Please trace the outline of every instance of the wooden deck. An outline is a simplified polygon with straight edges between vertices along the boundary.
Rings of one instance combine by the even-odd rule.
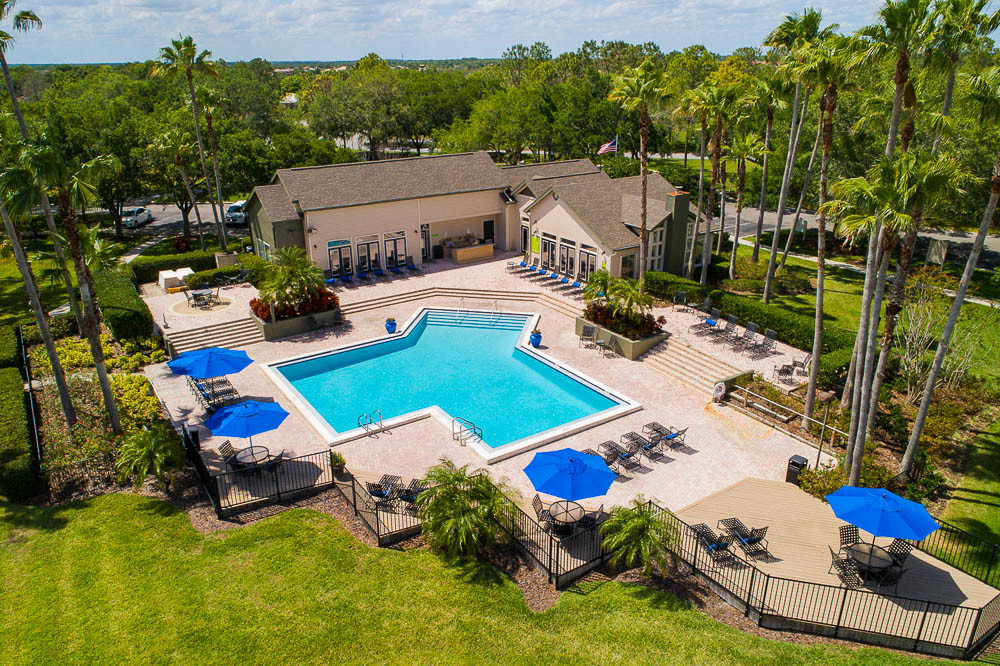
[[[771,614],[806,623],[842,627],[849,631],[890,635],[910,640],[957,646],[968,644],[976,629],[978,610],[997,596],[998,590],[922,552],[913,550],[905,565],[906,571],[895,594],[846,593],[838,576],[829,572],[831,557],[829,549],[839,550],[839,527],[844,524],[825,503],[789,483],[748,478],[675,512],[688,525],[705,523],[718,533],[717,522],[723,518],[737,517],[750,528],[768,526],[769,557],[750,560],[765,576],[749,577],[725,567],[710,568],[704,573],[724,584],[741,585],[744,600],[749,597],[767,615]],[[890,539],[879,539],[877,544],[888,545]],[[871,536],[862,531],[862,540],[871,540]],[[781,580],[804,581],[807,585]],[[873,585],[867,591],[876,592]]]

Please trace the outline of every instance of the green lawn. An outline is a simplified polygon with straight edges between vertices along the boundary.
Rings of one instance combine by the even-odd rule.
[[[253,525],[206,537],[194,531],[186,515],[165,502],[128,495],[110,495],[62,507],[32,508],[0,505],[0,663],[325,663],[334,662],[485,663],[610,663],[899,664],[925,661],[878,649],[792,645],[747,635],[711,619],[674,596],[631,585],[590,583],[569,590],[551,610],[537,615],[527,608],[518,589],[492,568],[476,564],[450,565],[428,551],[377,550],[359,543],[332,518],[309,509],[291,510]]]
[[[966,465],[966,473],[959,488],[954,493],[941,517],[963,529],[1000,545],[1000,421],[998,421],[976,439]]]
[[[14,258],[0,260],[0,325],[33,322],[34,320],[27,302],[27,297],[21,276]],[[32,255],[47,245],[46,241],[38,239],[25,240],[25,249],[34,271],[43,302],[48,310],[64,304],[68,299],[64,285],[61,280],[56,284],[41,276],[43,271],[54,266],[54,262],[33,260]],[[71,276],[75,285],[76,278],[71,269]]]

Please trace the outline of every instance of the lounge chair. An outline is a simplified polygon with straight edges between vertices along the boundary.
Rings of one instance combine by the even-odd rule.
[[[389,269],[392,274],[397,275],[402,275],[403,273],[402,269],[398,266],[393,266]]]
[[[749,347],[744,349],[744,353],[748,354],[753,359],[763,358],[769,355],[773,352],[776,339],[776,332],[772,329],[767,329],[764,338],[758,343],[756,343]]]
[[[637,460],[637,456],[639,452],[639,445],[631,442],[626,449],[611,441],[607,441],[600,445],[599,449],[611,454],[611,455],[605,458],[606,463],[614,470],[619,471],[621,467],[631,470],[639,467]]]
[[[340,281],[345,284],[352,284],[353,282],[353,278],[350,274],[345,274],[340,276]]]
[[[703,303],[697,307],[697,310],[706,313],[710,311],[712,303],[711,297],[706,297]]]
[[[678,291],[674,293],[672,301],[673,305],[677,307],[683,312],[687,307],[687,295],[686,291]]]
[[[364,271],[359,271],[356,276],[359,281],[367,282],[371,280],[371,276],[368,272]]]
[[[732,543],[732,538],[724,535],[716,535],[714,531],[705,523],[700,523],[690,527],[695,533],[700,543],[711,558],[716,564],[727,564],[734,558],[729,548]]]
[[[812,354],[810,353],[805,356],[802,360],[792,360],[792,366],[798,369],[800,375],[806,375],[808,372],[811,364]]]
[[[737,324],[738,320],[735,315],[728,315],[725,327],[721,329],[718,326],[710,332],[713,334],[713,342],[718,343],[733,339],[737,333]]]
[[[680,430],[671,427],[670,432],[662,437],[662,442],[672,448],[678,448],[685,445],[687,427]]]
[[[662,438],[658,435],[654,433],[648,438],[633,432],[627,434],[631,436],[630,441],[639,445],[639,452],[649,460],[656,458],[663,458],[664,454],[662,450]]]
[[[378,279],[383,279],[387,277],[385,271],[380,268],[375,268],[377,269],[372,270],[372,274]]]
[[[601,340],[595,336],[594,344],[598,348],[606,355],[609,353],[615,355],[614,335],[609,334],[607,340]]]
[[[718,322],[721,317],[720,311],[713,307],[708,317],[703,321],[690,326],[689,328],[689,332],[698,335],[708,334],[718,326]]]
[[[840,551],[844,552],[854,545],[861,542],[860,541],[859,529],[855,526],[846,524],[840,526],[839,530],[840,544]]]
[[[539,258],[533,259],[531,264],[528,268],[528,273],[534,273],[538,271],[539,265]]]
[[[377,505],[383,505],[379,508],[394,507],[395,494],[394,488],[387,488],[380,483],[366,482],[365,486],[368,493],[376,502]]]
[[[773,366],[772,379],[781,382],[785,382],[794,383],[794,366],[791,364],[784,364],[782,365],[777,365]]]
[[[596,330],[594,326],[584,325],[579,336],[579,346],[583,346],[585,342],[590,346],[595,344],[595,338]]]
[[[757,334],[758,324],[751,322],[747,326],[743,334],[735,339],[730,348],[734,351],[736,351],[753,345]]]

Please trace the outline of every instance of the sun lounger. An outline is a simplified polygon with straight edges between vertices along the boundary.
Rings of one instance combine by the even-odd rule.
[[[712,308],[710,315],[703,321],[689,327],[689,332],[698,335],[708,334],[718,326],[718,322],[721,317],[720,311],[716,308]]]
[[[756,337],[758,327],[756,323],[750,322],[741,336],[737,337],[733,342],[731,346],[732,351],[736,351],[746,347],[752,346]]]
[[[673,305],[677,307],[682,311],[687,310],[687,295],[686,291],[678,291],[674,293],[673,300]]]
[[[714,343],[724,342],[733,339],[737,333],[737,324],[738,320],[735,315],[729,315],[724,328],[717,327],[711,331]]]
[[[763,358],[771,354],[774,350],[776,339],[776,332],[772,329],[767,329],[764,338],[758,343],[756,343],[749,347],[744,349],[744,353],[748,354],[753,359]]]

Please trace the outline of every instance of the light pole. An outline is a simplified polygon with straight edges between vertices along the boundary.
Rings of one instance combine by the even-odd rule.
[[[825,432],[827,426],[828,418],[833,398],[835,397],[835,392],[831,391],[826,391],[817,395],[817,399],[821,404],[825,402],[826,408],[819,438],[819,444],[816,462],[816,469],[819,466]]]

